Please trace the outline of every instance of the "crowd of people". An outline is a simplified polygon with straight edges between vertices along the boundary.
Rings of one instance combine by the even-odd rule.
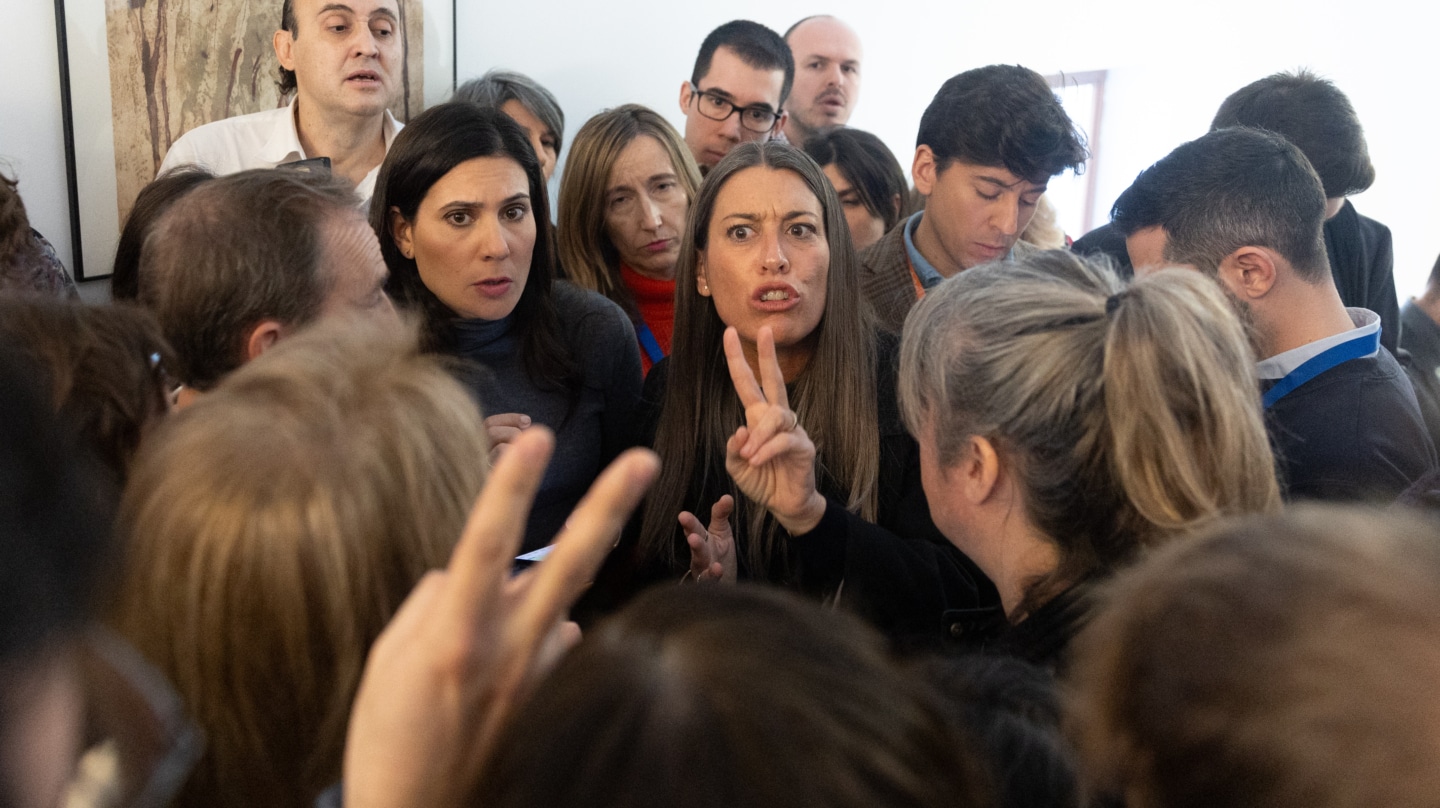
[[[1359,119],[1336,85],[1304,70],[1261,78],[1226,99],[1209,130],[1143,171],[1113,205],[1109,223],[1070,243],[1043,197],[1052,177],[1085,168],[1088,144],[1042,76],[1018,64],[977,67],[944,80],[919,121],[910,176],[878,137],[846,126],[860,96],[864,57],[859,34],[834,16],[805,17],[783,34],[741,19],[710,32],[680,93],[684,131],[637,103],[598,112],[573,132],[553,207],[547,188],[565,144],[565,115],[553,93],[523,74],[493,70],[403,124],[389,113],[404,24],[394,0],[282,0],[274,44],[288,106],[202,125],[177,140],[120,233],[109,305],[83,305],[50,245],[28,225],[15,180],[0,183],[0,756],[0,807],[440,806],[1306,806],[1431,805],[1435,795],[1439,613],[1440,262],[1423,297],[1397,305],[1389,230],[1348,201],[1375,181]]]

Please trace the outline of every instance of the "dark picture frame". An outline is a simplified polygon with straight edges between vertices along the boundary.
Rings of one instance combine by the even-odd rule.
[[[118,5],[99,0],[54,0],[72,251],[71,271],[78,281],[109,276],[121,225],[140,188],[150,181],[172,142],[193,127],[218,119],[273,108],[283,102],[272,84],[276,66],[269,38],[279,21],[281,0],[275,0],[263,18],[245,15],[248,4],[217,4],[195,0],[141,0]],[[455,0],[400,0],[406,31],[405,87],[392,110],[401,121],[450,96],[455,86]]]

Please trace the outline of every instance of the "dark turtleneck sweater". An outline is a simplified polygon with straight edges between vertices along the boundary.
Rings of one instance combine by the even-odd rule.
[[[513,315],[497,321],[473,319],[455,321],[457,355],[483,367],[480,372],[461,374],[488,416],[504,413],[521,413],[556,432],[556,447],[527,523],[524,552],[548,545],[596,476],[617,454],[633,444],[634,418],[642,381],[636,338],[629,320],[617,305],[600,295],[563,282],[555,282],[552,293],[561,324],[562,338],[583,377],[580,393],[572,408],[570,394],[560,384],[540,385],[526,371],[520,353],[520,339],[513,326]]]

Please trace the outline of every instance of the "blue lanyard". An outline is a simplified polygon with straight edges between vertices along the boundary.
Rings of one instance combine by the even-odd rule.
[[[636,331],[639,342],[653,365],[665,357],[665,353],[650,328],[643,321],[638,323]]]
[[[1330,348],[1306,361],[1282,378],[1263,395],[1262,402],[1267,410],[1286,395],[1310,380],[1333,368],[1350,360],[1368,356],[1376,352],[1379,347],[1380,333],[1378,328],[1375,332],[1358,336]]]

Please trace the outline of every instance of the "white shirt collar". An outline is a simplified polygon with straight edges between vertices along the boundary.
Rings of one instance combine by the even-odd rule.
[[[298,96],[292,98],[288,105],[288,113],[277,120],[263,148],[263,157],[277,165],[307,158],[298,135],[297,110]],[[388,109],[384,113],[382,128],[387,153],[401,126]]]
[[[1346,310],[1356,327],[1284,352],[1258,362],[1256,369],[1256,376],[1261,379],[1279,379],[1283,378],[1310,359],[1335,346],[1355,339],[1373,334],[1380,330],[1380,318],[1376,313],[1362,308],[1347,308]],[[1377,351],[1367,355],[1372,356],[1379,352]]]

